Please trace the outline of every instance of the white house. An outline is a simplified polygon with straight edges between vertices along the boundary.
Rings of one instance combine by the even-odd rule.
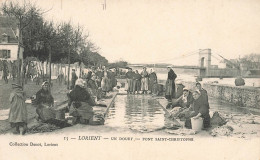
[[[19,32],[17,24],[18,24],[16,20],[14,18],[10,18],[5,16],[0,16],[0,60],[9,60],[14,61],[12,60],[17,60],[18,44],[17,35],[19,35]],[[22,57],[24,49],[23,47],[20,47],[20,57]]]

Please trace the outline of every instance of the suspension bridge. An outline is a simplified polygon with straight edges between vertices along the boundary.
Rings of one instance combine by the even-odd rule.
[[[181,60],[188,57],[195,55],[198,55],[198,65],[194,66],[185,65],[181,66],[171,65],[171,68],[190,69],[194,70],[194,72],[199,72],[198,76],[202,78],[209,77],[215,77],[219,78],[230,77],[236,77],[240,75],[241,73],[240,67],[230,61],[226,59],[222,56],[216,53],[212,54],[211,49],[199,49],[201,50],[191,52],[174,57],[165,59],[162,59],[155,62],[151,62],[149,65],[141,64],[132,64],[128,66],[131,67],[138,67],[149,66],[162,63],[168,62],[174,60]],[[227,63],[231,64],[232,68],[218,68],[218,66],[214,65],[212,65],[212,57],[219,61],[223,61],[223,59],[225,63]],[[165,68],[165,66],[160,66],[156,65],[156,68]]]

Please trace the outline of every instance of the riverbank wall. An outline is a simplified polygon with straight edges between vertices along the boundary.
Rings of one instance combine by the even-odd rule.
[[[208,96],[227,102],[239,107],[246,107],[251,110],[260,112],[260,88],[254,87],[238,86],[234,86],[219,84],[204,83],[203,85],[202,83],[203,88],[208,91]],[[195,82],[183,82],[183,85],[188,88],[195,88]]]

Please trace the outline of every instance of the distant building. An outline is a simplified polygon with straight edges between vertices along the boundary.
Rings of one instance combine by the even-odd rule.
[[[11,18],[4,16],[0,16],[0,60],[17,60],[18,45],[18,41],[17,38],[19,34],[19,30],[17,21],[13,18]],[[24,48],[20,45],[20,57],[24,56],[23,55]]]

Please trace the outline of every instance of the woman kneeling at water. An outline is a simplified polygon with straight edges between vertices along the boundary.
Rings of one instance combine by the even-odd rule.
[[[68,105],[70,109],[69,108],[70,115],[74,117],[73,122],[73,124],[79,123],[88,124],[89,122],[89,120],[91,120],[94,114],[92,106],[96,105],[95,104],[95,100],[92,99],[90,94],[84,87],[84,83],[83,79],[78,79],[75,84],[76,85],[74,89],[68,94],[69,101]],[[72,107],[69,106],[73,105],[72,106]]]
[[[199,117],[203,118],[203,122],[204,128],[206,128],[210,127],[210,120],[209,109],[208,105],[204,102],[204,100],[201,96],[200,92],[198,91],[194,91],[192,95],[193,95],[194,100],[189,110],[192,111],[190,115],[186,118],[188,118],[185,123],[185,127],[190,128],[191,128],[191,118],[198,119]]]

